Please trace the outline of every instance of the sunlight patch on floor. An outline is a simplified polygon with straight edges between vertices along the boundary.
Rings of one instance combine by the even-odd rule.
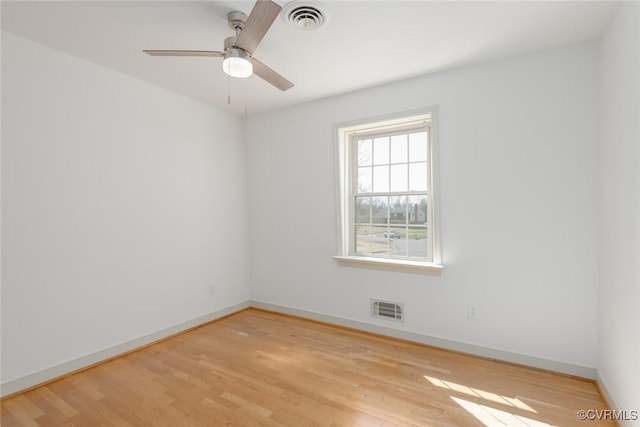
[[[530,412],[537,413],[535,410],[517,398],[513,398],[493,393],[459,384],[424,375],[424,378],[431,382],[435,386],[452,390],[464,394],[484,399],[493,402],[509,406]]]
[[[517,415],[504,411],[451,396],[452,401],[453,400],[487,427],[505,426],[522,427],[553,427],[552,425],[531,419],[523,416]]]

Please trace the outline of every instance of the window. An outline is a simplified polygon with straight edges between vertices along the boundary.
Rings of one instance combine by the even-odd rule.
[[[390,118],[364,121],[360,123],[337,126],[338,139],[340,198],[340,255],[334,258],[342,263],[405,270],[441,271],[437,233],[434,161],[434,137],[435,107]]]

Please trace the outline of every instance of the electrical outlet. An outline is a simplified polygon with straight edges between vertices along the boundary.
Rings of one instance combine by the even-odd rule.
[[[215,286],[214,285],[210,285],[209,289],[209,293],[212,295],[214,295],[216,292]]]
[[[471,305],[467,305],[467,316],[469,319],[478,320],[478,314],[479,316],[478,308],[475,306]]]

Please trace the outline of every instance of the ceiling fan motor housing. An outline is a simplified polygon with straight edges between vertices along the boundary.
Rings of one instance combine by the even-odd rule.
[[[236,44],[237,36],[228,36],[230,37],[226,37],[224,41],[224,51],[227,51],[228,49],[236,47],[235,42]]]

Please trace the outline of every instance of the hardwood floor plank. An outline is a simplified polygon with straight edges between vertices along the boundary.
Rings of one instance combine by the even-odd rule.
[[[540,370],[471,356],[255,309],[250,309],[116,359],[2,401],[0,420],[3,426],[204,426],[376,426],[432,426],[436,427],[513,425],[546,427],[553,426],[615,426],[614,421],[580,421],[575,414],[579,409],[606,409],[605,405],[593,382]]]
[[[35,420],[37,418],[44,415],[44,413],[41,408],[31,402],[28,398],[23,395],[19,395],[14,398],[2,403],[3,409],[1,413],[4,417],[5,409],[11,414],[17,423],[17,425],[22,425],[26,427],[39,426]]]

